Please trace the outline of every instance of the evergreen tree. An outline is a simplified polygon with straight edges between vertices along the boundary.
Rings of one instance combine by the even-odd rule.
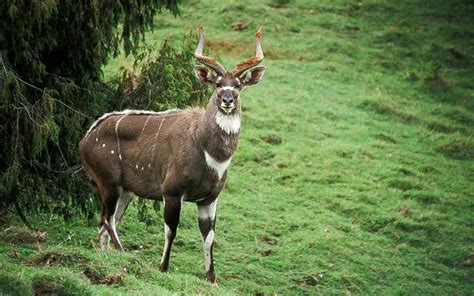
[[[0,206],[4,209],[15,207],[20,214],[25,212],[52,211],[60,214],[67,219],[79,212],[92,216],[95,202],[90,195],[87,182],[79,164],[77,145],[91,121],[103,112],[122,107],[123,101],[116,93],[124,88],[115,89],[102,80],[101,67],[122,49],[126,54],[135,53],[144,37],[144,32],[153,26],[154,15],[165,9],[176,15],[178,11],[177,0],[144,0],[140,1],[126,0],[113,1],[101,0],[82,1],[66,0],[44,0],[28,1],[0,0],[0,100]],[[196,87],[188,82],[190,89]],[[184,81],[192,81],[188,76]],[[128,83],[125,78],[122,84]]]

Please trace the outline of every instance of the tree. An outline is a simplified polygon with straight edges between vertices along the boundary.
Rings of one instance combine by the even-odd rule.
[[[78,142],[92,120],[103,112],[117,107],[117,89],[103,81],[101,68],[111,56],[117,55],[122,47],[126,54],[135,53],[144,37],[144,32],[153,26],[154,15],[165,9],[176,15],[178,11],[177,0],[144,0],[140,1],[126,0],[113,1],[101,0],[80,1],[66,0],[49,0],[25,1],[5,0],[0,2],[0,106],[0,204],[4,209],[15,207],[20,214],[24,212],[51,211],[61,214],[66,220],[79,211],[92,217],[95,201],[85,193],[89,190],[84,174],[78,174],[80,168],[77,150]]]

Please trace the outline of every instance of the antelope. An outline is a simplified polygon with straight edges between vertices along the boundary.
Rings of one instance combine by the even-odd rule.
[[[203,83],[212,86],[214,90],[206,108],[190,108],[183,110],[170,110],[162,112],[127,110],[105,114],[93,123],[79,144],[81,162],[92,183],[98,192],[102,203],[102,211],[99,224],[99,240],[102,251],[109,249],[110,239],[117,250],[123,250],[116,228],[132,199],[134,194],[142,198],[162,201],[164,205],[164,228],[165,240],[160,265],[160,271],[164,272],[168,270],[171,248],[177,232],[182,201],[196,203],[198,210],[198,224],[203,243],[206,279],[215,284],[216,278],[214,270],[213,251],[215,232],[216,210],[219,194],[223,188],[232,156],[237,147],[241,124],[241,111],[240,93],[243,88],[258,83],[264,75],[265,67],[260,64],[264,57],[261,45],[262,27],[256,31],[256,50],[254,56],[238,64],[229,72],[216,60],[203,54],[205,42],[204,33],[201,25],[199,25],[199,42],[194,53],[196,60],[204,65],[195,65],[194,70],[196,77]]]

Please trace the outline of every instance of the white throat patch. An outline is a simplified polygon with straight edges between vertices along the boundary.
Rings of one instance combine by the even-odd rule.
[[[230,164],[231,160],[231,157],[223,162],[219,162],[212,157],[207,151],[204,151],[206,163],[207,163],[208,167],[214,170],[220,179],[221,179]]]
[[[215,116],[216,122],[219,127],[228,134],[232,134],[231,133],[235,134],[239,132],[240,128],[240,116],[236,114],[227,115],[220,113],[222,112],[217,112]]]

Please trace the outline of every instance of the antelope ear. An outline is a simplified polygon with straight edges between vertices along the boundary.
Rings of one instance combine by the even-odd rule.
[[[203,66],[199,65],[195,65],[194,67],[194,71],[197,78],[202,82],[206,84],[211,85],[215,84],[217,77],[214,73],[214,72],[207,68]]]
[[[248,86],[253,85],[257,83],[263,78],[265,71],[266,68],[263,66],[256,66],[248,71],[243,75],[240,78],[241,81],[243,86]]]

